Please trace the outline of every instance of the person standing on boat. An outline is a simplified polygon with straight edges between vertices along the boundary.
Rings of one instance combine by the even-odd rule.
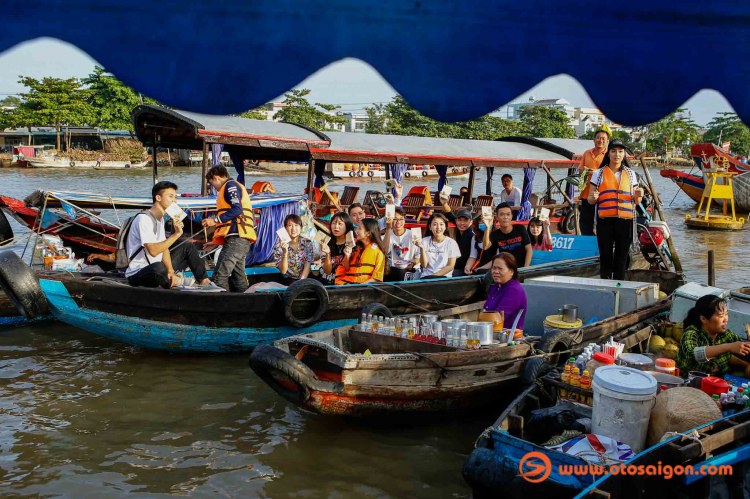
[[[750,342],[742,341],[738,336],[727,329],[728,319],[727,301],[717,295],[705,295],[697,300],[695,306],[689,310],[687,316],[684,320],[684,332],[680,342],[679,351],[676,362],[682,376],[687,377],[690,371],[699,371],[714,376],[722,377],[728,373],[731,364],[744,369],[749,363],[734,356],[747,356],[750,352]]]
[[[336,270],[343,260],[344,256],[344,249],[346,245],[346,235],[354,230],[353,224],[348,214],[343,212],[338,212],[332,216],[330,224],[331,232],[332,236],[327,246],[321,248],[324,254],[322,265],[320,272],[320,281],[326,285],[333,285],[336,277]]]
[[[448,220],[443,214],[435,213],[428,219],[426,236],[422,241],[417,243],[421,250],[420,257],[420,261],[422,268],[422,273],[421,278],[433,278],[452,277],[456,261],[461,256],[461,252],[457,242],[453,239],[447,236]]]
[[[202,221],[203,227],[216,227],[213,236],[213,241],[204,245],[204,250],[210,251],[219,246],[223,246],[213,276],[213,281],[216,285],[229,291],[238,292],[244,292],[248,287],[247,278],[245,272],[245,261],[250,246],[257,238],[254,226],[254,219],[251,202],[247,191],[243,185],[230,177],[225,167],[221,166],[214,166],[207,172],[206,178],[213,188],[217,190],[217,216],[210,218],[206,218]]]
[[[168,181],[161,181],[154,185],[152,192],[153,205],[150,209],[137,215],[130,226],[130,231],[127,238],[125,248],[130,261],[125,273],[130,285],[135,286],[169,288],[179,284],[181,278],[175,274],[175,270],[187,267],[193,272],[196,282],[202,286],[210,283],[206,273],[204,261],[199,257],[196,247],[186,241],[170,249],[183,233],[183,225],[181,221],[173,220],[174,231],[170,237],[166,237],[163,218],[167,208],[175,202],[177,195],[177,185]],[[113,261],[112,257],[107,255],[108,260]]]
[[[591,189],[588,198],[589,203],[596,206],[596,232],[600,256],[600,278],[605,279],[625,280],[629,250],[633,238],[634,224],[634,208],[641,200],[644,191],[639,187],[636,173],[629,167],[625,146],[621,140],[617,139],[608,143],[608,153],[602,162],[601,167],[593,173],[590,181]]]
[[[385,258],[380,237],[380,230],[376,220],[367,218],[362,220],[360,225],[356,228],[357,241],[354,247],[344,246],[344,259],[336,270],[335,284],[339,285],[383,282],[385,263]]]
[[[499,228],[493,231],[489,230],[485,230],[483,245],[493,256],[501,252],[509,252],[514,256],[519,267],[530,266],[533,254],[533,248],[526,228],[521,225],[512,225],[512,211],[510,206],[506,203],[501,203],[496,207],[495,216],[500,224]],[[489,264],[480,268],[486,270],[491,266]],[[492,220],[487,220],[485,224],[492,225]]]
[[[591,190],[590,181],[592,172],[599,169],[606,155],[610,138],[610,133],[605,123],[605,127],[597,131],[594,138],[595,147],[585,152],[579,165],[579,170],[585,171],[585,185],[580,194],[580,215],[579,220],[581,235],[594,236],[595,205],[588,202],[588,198]]]
[[[513,185],[513,177],[509,174],[505,174],[501,177],[501,181],[504,188],[500,193],[500,203],[506,203],[511,207],[521,207],[522,194],[521,190]],[[512,210],[512,218],[514,221],[517,217],[518,211]]]
[[[482,312],[504,312],[504,329],[510,329],[513,325],[517,316],[521,313],[520,319],[516,325],[517,329],[523,330],[527,306],[527,299],[525,291],[518,280],[517,261],[511,253],[501,252],[493,257],[492,264],[492,277],[495,283],[489,290],[488,298],[483,308]]]
[[[388,252],[387,257],[387,264],[388,270],[385,276],[385,282],[391,282],[404,281],[407,272],[411,272],[415,267],[419,265],[420,253],[420,249],[413,240],[412,231],[405,228],[406,216],[404,210],[400,207],[396,207],[394,218],[386,217],[386,228],[384,246]]]
[[[314,260],[314,242],[306,238],[300,237],[303,223],[299,215],[293,214],[285,216],[284,227],[291,239],[288,243],[282,243],[280,239],[275,244],[273,253],[276,266],[283,275],[283,283],[290,286],[294,281],[308,278],[310,274],[312,264]]]

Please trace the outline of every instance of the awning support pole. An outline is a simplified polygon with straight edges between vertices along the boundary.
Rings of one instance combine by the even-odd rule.
[[[152,154],[153,168],[153,179],[154,185],[158,182],[158,178],[157,145],[157,137],[158,136],[154,135],[152,150],[153,156]]]
[[[474,165],[472,161],[470,168],[468,188],[468,205],[473,207],[473,199],[474,187],[476,172]]]
[[[564,190],[565,189],[559,188],[560,192],[565,200],[574,211],[575,227],[575,231],[576,235],[581,235],[578,219],[577,205],[571,199]],[[548,183],[551,182],[557,183],[556,179],[553,176],[549,168],[545,164],[543,159],[540,166],[548,175]]]
[[[310,158],[308,162],[308,173],[307,184],[308,204],[312,204],[314,202],[314,198],[312,190],[313,186],[313,182],[315,166],[315,159]]]
[[[208,184],[206,179],[206,175],[208,172],[208,162],[209,144],[204,138],[203,147],[203,155],[201,171],[201,196],[208,196]]]
[[[658,213],[661,220],[662,221],[666,222],[666,218],[662,210],[662,202],[653,184],[650,173],[642,157],[639,159],[643,169],[650,190],[654,199],[654,205]],[[671,234],[667,239],[668,247],[671,254],[673,263],[676,271],[681,272],[683,271],[680,259],[675,248]]]

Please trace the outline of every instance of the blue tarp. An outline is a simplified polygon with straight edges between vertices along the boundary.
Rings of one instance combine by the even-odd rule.
[[[415,108],[430,117],[446,121],[466,120],[494,111],[549,76],[567,72],[583,84],[596,105],[611,119],[628,126],[657,121],[704,87],[719,90],[746,121],[750,120],[750,103],[743,75],[750,73],[750,44],[744,42],[750,30],[750,3],[739,0],[718,0],[709,3],[696,0],[658,4],[647,0],[608,4],[592,0],[530,1],[501,0],[408,2],[395,0],[273,0],[178,3],[162,0],[127,5],[113,1],[49,0],[40,8],[35,2],[10,2],[5,9],[6,18],[35,20],[22,28],[0,32],[0,49],[5,50],[21,42],[41,37],[55,37],[78,46],[127,84],[169,106],[214,114],[240,113],[273,99],[328,64],[345,57],[360,58],[373,66]],[[252,54],[252,65],[242,63]]]

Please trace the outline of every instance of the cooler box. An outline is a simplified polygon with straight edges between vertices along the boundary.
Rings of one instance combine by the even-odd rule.
[[[729,315],[728,329],[742,338],[746,338],[745,329],[745,324],[750,324],[750,288],[741,288],[730,292],[730,297],[728,305]]]
[[[563,276],[546,276],[527,279],[523,282],[533,284],[542,284],[553,287],[566,288],[570,291],[566,303],[576,304],[581,308],[581,300],[577,293],[584,290],[603,290],[614,297],[614,315],[630,312],[634,310],[654,303],[658,301],[659,291],[658,284],[639,282],[609,280]],[[598,318],[603,320],[607,316]],[[561,307],[563,303],[558,305]]]
[[[729,298],[729,291],[709,286],[691,282],[680,287],[675,291],[672,305],[670,313],[669,320],[673,322],[682,322],[687,315],[688,311],[693,308],[697,300],[705,295],[712,294],[720,296],[724,298]],[[741,330],[744,334],[744,323]]]

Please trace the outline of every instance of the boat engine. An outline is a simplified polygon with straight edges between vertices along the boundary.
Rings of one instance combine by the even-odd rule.
[[[667,244],[667,239],[669,236],[669,228],[665,222],[660,222],[650,221],[647,226],[639,225],[639,240],[641,251],[644,257],[649,263],[651,270],[669,270],[672,263],[672,259]]]

